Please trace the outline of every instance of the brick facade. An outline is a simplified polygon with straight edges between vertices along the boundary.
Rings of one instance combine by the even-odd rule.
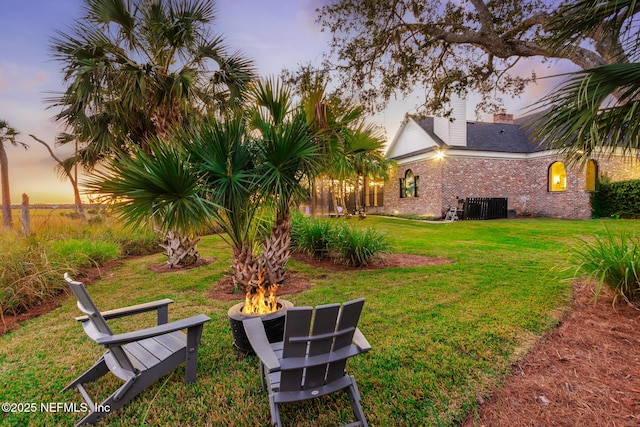
[[[448,207],[457,205],[457,198],[480,197],[508,197],[508,209],[513,210],[519,215],[545,216],[559,218],[587,219],[591,217],[590,192],[586,191],[586,178],[584,168],[566,167],[567,179],[567,191],[553,192],[548,191],[548,171],[552,163],[564,160],[557,155],[540,155],[533,157],[517,159],[462,156],[448,156],[442,159],[433,158],[399,164],[396,173],[385,187],[383,213],[422,214],[436,216],[442,215]],[[640,178],[640,169],[636,160],[627,160],[619,156],[608,156],[596,159],[599,176],[607,175],[614,181]],[[400,180],[409,168],[419,179],[418,198],[400,198]]]

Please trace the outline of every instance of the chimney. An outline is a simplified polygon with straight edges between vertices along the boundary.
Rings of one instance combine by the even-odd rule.
[[[506,110],[501,110],[501,112],[493,115],[493,122],[495,123],[510,124],[514,124],[513,115],[514,114],[508,114],[507,115]]]
[[[434,133],[443,140],[445,144],[452,146],[467,146],[467,132],[466,109],[466,100],[452,93],[448,107],[451,111],[450,117],[434,117]]]

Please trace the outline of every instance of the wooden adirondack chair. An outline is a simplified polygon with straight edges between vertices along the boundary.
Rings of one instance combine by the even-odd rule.
[[[268,389],[273,426],[282,426],[278,405],[282,403],[301,401],[322,396],[344,389],[348,394],[356,421],[347,426],[368,426],[360,402],[360,397],[355,378],[344,371],[348,358],[370,350],[371,346],[357,327],[364,300],[362,298],[342,304],[321,305],[315,308],[309,307],[287,308],[283,341],[270,344],[266,336],[262,322],[259,318],[244,320],[244,327],[251,345],[259,359],[263,388]]]
[[[172,303],[171,298],[104,312],[98,310],[82,283],[72,280],[66,273],[64,277],[77,299],[78,308],[86,315],[76,318],[82,325],[86,334],[98,344],[103,346],[108,350],[93,366],[64,388],[63,392],[74,387],[79,389],[91,412],[76,425],[94,424],[102,418],[118,409],[163,376],[185,362],[185,383],[196,382],[197,358],[197,350],[200,342],[203,326],[210,318],[202,314],[185,319],[168,323],[168,304]],[[105,320],[157,310],[157,326],[132,332],[114,335]],[[109,372],[125,382],[105,400],[97,405],[90,398],[83,385],[97,380]],[[186,334],[180,331],[184,329],[188,330]]]

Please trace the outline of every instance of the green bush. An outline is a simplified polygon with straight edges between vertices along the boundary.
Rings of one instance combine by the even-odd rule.
[[[67,266],[50,259],[38,241],[32,238],[23,238],[17,234],[6,232],[0,235],[0,247],[6,249],[0,259],[0,270],[2,274],[0,278],[0,314],[16,315],[60,293],[66,286],[61,278],[65,271],[70,271]]]
[[[305,218],[297,214],[292,220],[292,244],[293,248],[316,258],[331,257],[346,265],[360,266],[367,265],[376,256],[390,251],[390,245],[386,237],[380,234],[373,228],[363,229],[350,227],[340,220],[330,220],[310,218]]]
[[[318,258],[323,258],[329,255],[330,247],[331,235],[337,232],[335,225],[329,221],[317,219],[307,219],[301,216],[296,216],[292,221],[292,243],[294,248],[310,256]]]
[[[364,229],[350,228],[343,224],[339,229],[337,233],[332,234],[330,246],[336,257],[340,261],[345,264],[358,267],[366,265],[376,256],[390,251],[390,246],[386,237],[378,233],[375,229],[371,228]]]
[[[605,177],[599,180],[597,190],[592,197],[592,213],[594,217],[603,217],[626,218],[635,219],[640,217],[640,180],[635,180],[615,182],[611,182]]]
[[[597,238],[592,242],[582,240],[582,246],[575,248],[574,257],[574,263],[576,267],[576,272],[587,274],[589,280],[598,280],[597,295],[603,286],[606,286],[613,291],[616,298],[621,296],[629,302],[640,302],[640,280],[638,269],[638,263],[640,259],[640,240],[635,236],[629,236],[625,234],[615,236],[608,232],[607,238]]]

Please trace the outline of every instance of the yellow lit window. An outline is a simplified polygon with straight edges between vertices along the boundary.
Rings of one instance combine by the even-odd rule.
[[[586,165],[586,182],[585,191],[595,191],[596,187],[597,171],[597,163],[593,160],[589,160]]]
[[[567,180],[566,171],[563,162],[554,162],[549,168],[549,191],[553,192],[566,191],[567,187]]]

